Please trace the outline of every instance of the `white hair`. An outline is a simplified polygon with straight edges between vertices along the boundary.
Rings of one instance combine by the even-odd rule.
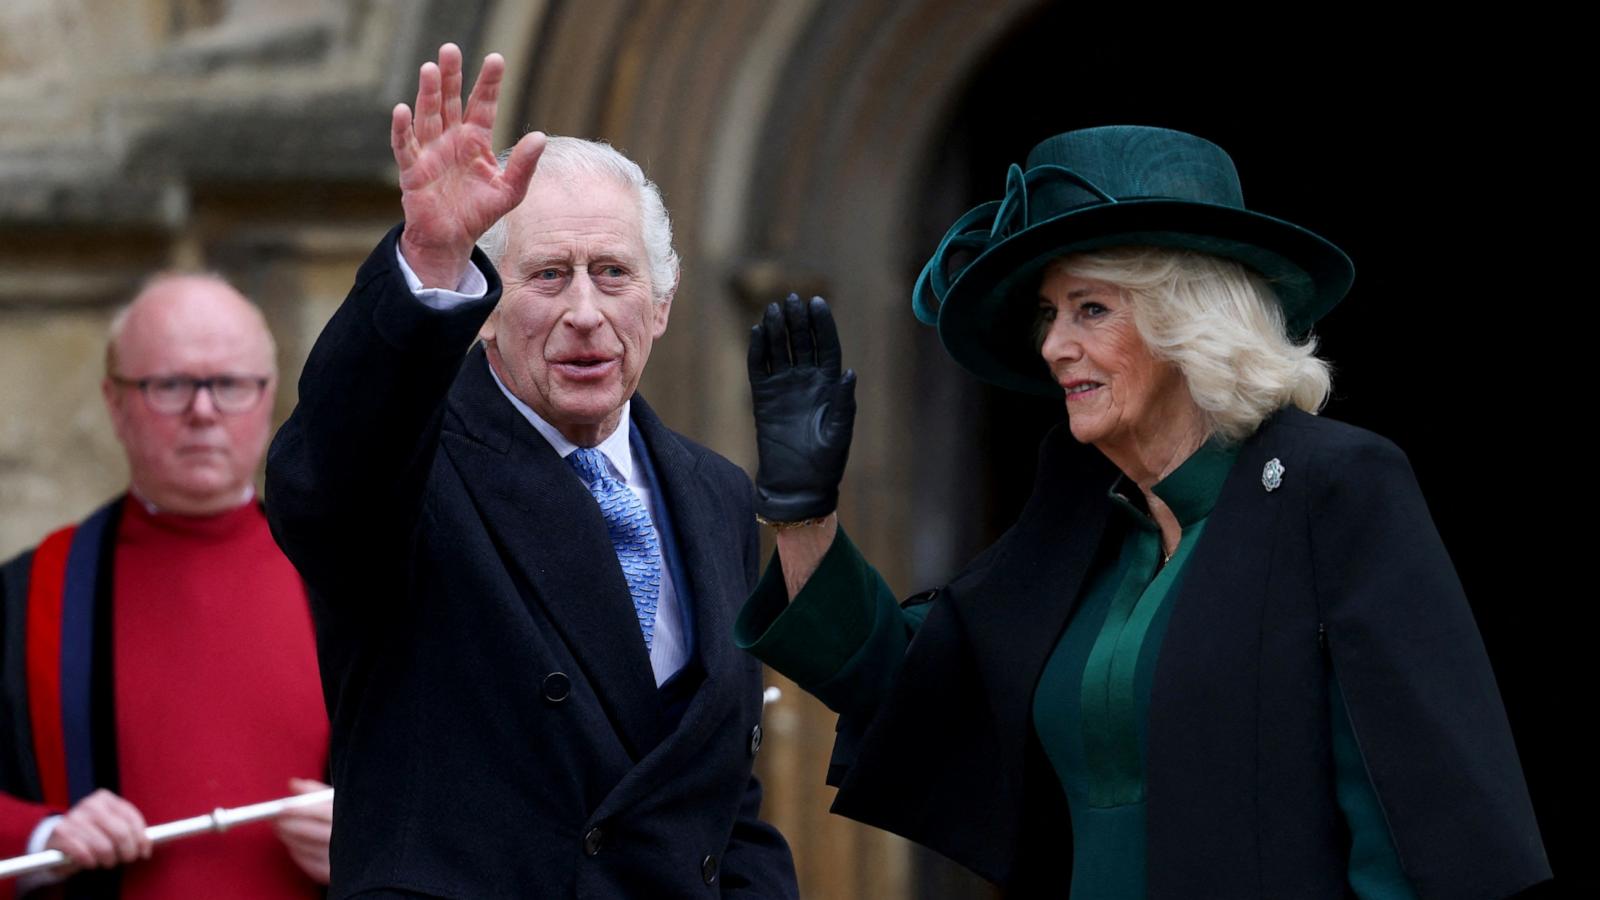
[[[1176,364],[1211,432],[1232,443],[1245,439],[1272,413],[1291,404],[1316,414],[1331,392],[1331,366],[1316,356],[1317,340],[1310,336],[1298,343],[1289,336],[1281,305],[1267,280],[1238,262],[1192,251],[1149,247],[1120,247],[1069,256],[1058,262],[1071,274],[1117,285],[1131,298],[1136,329],[1155,357]]]
[[[672,245],[672,224],[659,189],[644,173],[640,166],[607,143],[563,136],[549,136],[543,153],[539,159],[536,177],[572,179],[579,176],[608,177],[635,189],[639,201],[641,233],[646,253],[652,292],[657,301],[665,301],[676,287],[681,260]],[[507,248],[506,218],[502,217],[478,240],[478,247],[499,267]],[[499,156],[500,166],[504,168],[511,152],[507,150]]]

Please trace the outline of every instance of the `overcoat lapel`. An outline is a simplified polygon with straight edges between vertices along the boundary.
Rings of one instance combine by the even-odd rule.
[[[649,752],[662,737],[663,717],[648,656],[628,589],[598,505],[575,472],[505,398],[491,376],[481,347],[470,353],[449,399],[455,421],[445,420],[442,441],[494,538],[507,567],[525,579],[524,600],[540,606],[593,687],[601,705],[635,761]]]
[[[847,767],[833,811],[898,833],[958,860],[989,878],[1031,885],[1036,878],[1064,893],[1063,867],[1070,858],[1071,839],[1065,802],[1059,788],[1036,778],[1051,777],[1030,725],[1035,683],[1073,610],[1076,595],[1104,540],[1111,504],[1105,493],[1116,472],[1099,452],[1076,444],[1064,424],[1052,431],[1041,447],[1033,495],[1014,527],[943,590],[912,644],[889,700],[868,724],[843,716],[833,762]],[[1032,852],[1048,853],[1052,861],[1036,873],[1022,874],[1014,866]]]
[[[1005,745],[1022,749],[1026,744],[1035,684],[1072,613],[1084,579],[1102,543],[1111,506],[1105,492],[1115,479],[1115,471],[1099,452],[1076,444],[1064,423],[1052,431],[1041,448],[1035,490],[1013,530],[1003,539],[1003,549],[967,586],[959,580],[951,586],[951,600],[971,638],[998,719],[1014,741]]]
[[[723,673],[733,654],[731,618],[721,598],[745,596],[742,557],[729,555],[738,544],[726,536],[744,523],[727,522],[712,484],[698,472],[698,458],[690,453],[679,438],[662,424],[641,396],[635,395],[632,402],[634,424],[641,432],[653,461],[666,514],[670,517],[688,585],[678,591],[692,603],[696,649],[708,683]]]
[[[1216,860],[1258,860],[1259,812],[1255,792],[1239,788],[1258,784],[1256,742],[1261,726],[1260,706],[1263,611],[1277,538],[1288,528],[1289,517],[1280,515],[1299,485],[1267,492],[1261,480],[1266,460],[1281,456],[1288,483],[1305,478],[1306,471],[1273,418],[1243,445],[1172,597],[1171,617],[1154,672],[1147,726],[1148,859],[1162,863],[1150,866],[1150,897],[1184,896],[1187,887],[1213,879]],[[1206,827],[1196,827],[1195,810],[1205,810]],[[1304,635],[1309,647],[1315,635]]]
[[[665,505],[671,518],[693,608],[696,652],[704,673],[704,682],[685,714],[680,732],[685,734],[710,733],[705,716],[726,711],[723,693],[729,688],[728,667],[742,661],[732,644],[732,620],[728,597],[742,602],[750,590],[744,576],[743,547],[728,535],[739,534],[746,523],[729,521],[717,489],[699,470],[699,456],[692,454],[677,435],[665,427],[646,403],[636,395],[633,401],[634,419],[650,448]]]
[[[730,676],[728,668],[738,662],[731,639],[732,621],[726,598],[743,599],[747,593],[739,544],[727,536],[742,524],[728,521],[713,484],[698,470],[698,459],[675,433],[666,428],[637,393],[632,399],[632,421],[643,437],[654,467],[659,495],[671,524],[687,585],[677,585],[679,601],[692,604],[697,656],[704,677],[675,730],[633,769],[594,813],[596,818],[607,818],[633,803],[676,766],[690,765],[707,738],[717,733],[719,724],[737,704],[728,694],[741,688],[740,678]]]

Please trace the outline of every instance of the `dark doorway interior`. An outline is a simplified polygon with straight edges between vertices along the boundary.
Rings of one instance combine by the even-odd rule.
[[[1545,70],[1544,45],[1502,23],[1460,26],[1447,40],[1434,31],[1373,29],[1338,21],[1251,25],[1249,33],[1219,22],[1140,21],[1136,36],[1126,23],[1055,5],[1020,23],[971,81],[927,163],[928,182],[912,276],[957,213],[1003,194],[1005,170],[1042,138],[1077,127],[1132,122],[1194,131],[1228,149],[1241,171],[1247,205],[1323,233],[1353,256],[1358,274],[1352,295],[1317,328],[1324,356],[1336,364],[1335,395],[1325,414],[1388,435],[1408,453],[1467,591],[1497,672],[1553,866],[1568,887],[1593,877],[1575,852],[1591,836],[1578,825],[1575,775],[1556,759],[1578,704],[1589,709],[1595,677],[1570,682],[1557,637],[1588,625],[1592,589],[1574,588],[1573,564],[1587,558],[1569,522],[1574,497],[1558,484],[1589,469],[1573,339],[1562,336],[1591,292],[1566,246],[1563,148],[1573,137],[1560,123],[1560,77]],[[944,357],[930,329],[922,329],[919,363],[927,373],[918,419],[928,430],[923,526],[939,532],[920,544],[921,578],[944,578],[1009,525],[1029,493],[1039,437],[1063,417],[1059,401],[1029,399],[979,385]],[[921,867],[924,898],[981,897],[987,892],[931,856]],[[958,518],[932,514],[946,502],[963,511]],[[970,483],[939,484],[953,470]]]

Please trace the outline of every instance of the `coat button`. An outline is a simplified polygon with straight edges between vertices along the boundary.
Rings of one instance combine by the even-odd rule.
[[[707,885],[715,884],[718,876],[718,861],[714,855],[707,855],[703,860],[701,866],[701,872],[703,880]]]
[[[749,752],[753,757],[757,754],[762,744],[763,738],[763,731],[761,725],[758,724],[753,727],[749,741]]]
[[[565,700],[570,692],[570,679],[564,673],[556,672],[546,676],[542,684],[542,693],[546,702],[553,705],[558,704]]]
[[[591,857],[596,856],[602,848],[604,837],[603,831],[598,827],[594,827],[587,832],[583,840],[583,845],[585,854]]]

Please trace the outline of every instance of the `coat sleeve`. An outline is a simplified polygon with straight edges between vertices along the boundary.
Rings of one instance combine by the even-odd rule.
[[[792,680],[847,720],[841,723],[841,734],[849,729],[850,720],[868,720],[889,691],[911,639],[926,611],[905,611],[895,601],[893,593],[876,570],[867,563],[842,529],[794,601],[788,599],[777,552],[736,622],[735,642]]]
[[[738,620],[736,642],[792,679],[841,715],[826,781],[841,788],[831,811],[904,836],[937,851],[988,878],[1024,893],[1037,880],[1051,885],[1042,895],[1065,895],[1059,869],[1038,875],[1018,869],[1016,860],[1036,856],[1034,840],[1059,843],[1066,816],[1049,791],[1037,791],[1038,811],[1014,788],[1042,771],[1043,755],[1023,754],[1027,762],[1015,772],[1004,766],[976,771],[956,761],[1011,759],[991,722],[975,662],[947,603],[937,601],[943,591],[923,592],[898,605],[890,588],[841,531],[803,589],[789,602],[776,555]],[[983,569],[996,550],[990,547],[968,570]]]
[[[446,394],[477,331],[499,298],[500,283],[487,259],[475,250],[473,260],[490,284],[486,296],[443,311],[424,305],[412,293],[399,267],[396,247],[401,227],[391,231],[360,269],[353,288],[315,343],[300,379],[298,405],[271,444],[266,470],[267,511],[276,539],[321,600],[392,594],[392,586],[374,583],[379,576],[403,577],[402,552],[419,516],[424,485],[437,445]]]
[[[0,858],[7,858],[27,853],[27,846],[33,832],[44,819],[62,811],[43,804],[33,802],[5,793],[0,793]]]
[[[1550,876],[1548,865],[1496,683],[1464,593],[1403,453],[1387,440],[1367,435],[1324,453],[1308,514],[1318,609],[1325,624],[1329,652],[1355,741],[1381,806],[1402,865],[1421,897],[1504,897]]]

